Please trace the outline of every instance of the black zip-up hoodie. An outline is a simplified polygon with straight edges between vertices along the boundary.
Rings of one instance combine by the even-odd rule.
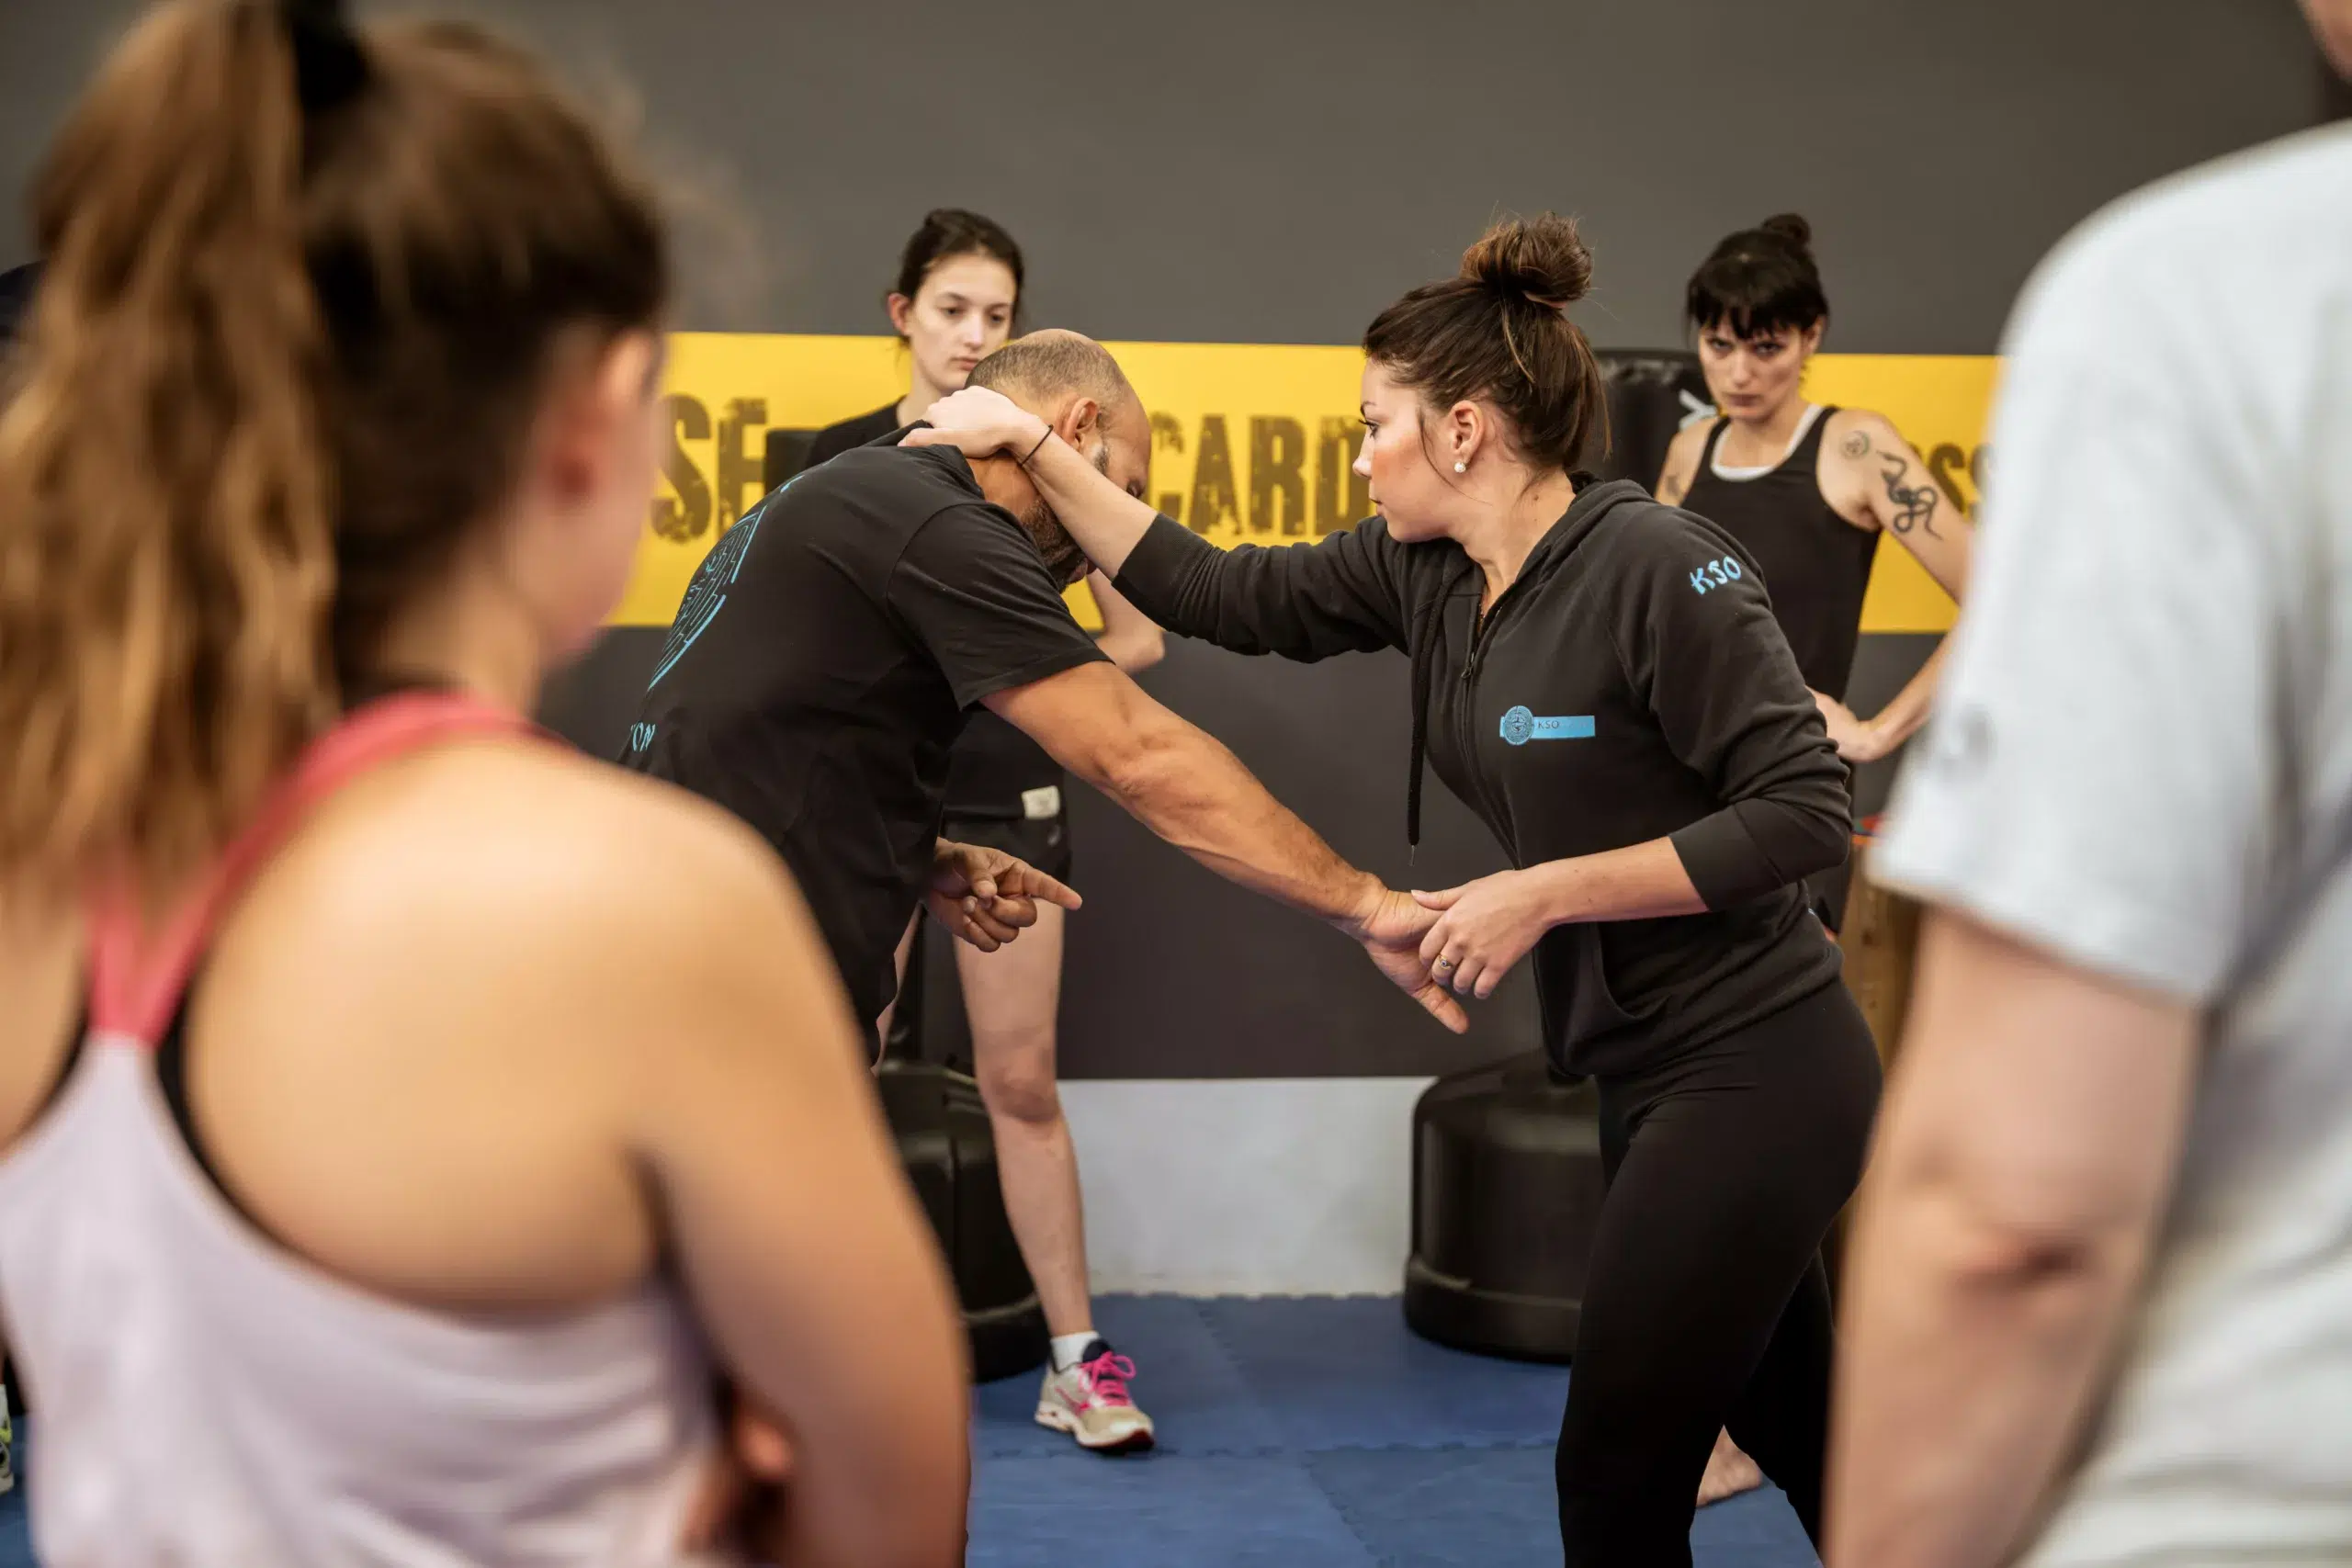
[[[1408,834],[1417,838],[1422,753],[1523,867],[1669,837],[1707,910],[1694,915],[1555,926],[1532,953],[1548,1047],[1565,1070],[1603,1077],[1634,1073],[1779,1010],[1837,980],[1840,959],[1795,884],[1844,860],[1851,831],[1846,772],[1771,611],[1755,564],[1734,539],[1700,517],[1661,505],[1633,481],[1589,482],[1481,621],[1482,571],[1452,541],[1400,544],[1379,516],[1309,546],[1220,549],[1162,516],[1127,558],[1115,586],[1165,628],[1240,651],[1307,660],[1393,646],[1412,656],[1415,717]]]

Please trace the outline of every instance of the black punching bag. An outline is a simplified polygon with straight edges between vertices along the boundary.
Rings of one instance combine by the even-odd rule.
[[[1585,464],[1603,479],[1630,479],[1648,489],[1655,486],[1669,444],[1686,422],[1713,415],[1709,395],[1695,355],[1685,351],[1608,350],[1597,352],[1606,382],[1611,440],[1606,456],[1589,449]]]
[[[1404,1284],[1403,1309],[1408,1327],[1425,1337],[1453,1348],[1510,1358],[1554,1361],[1569,1359],[1575,1347],[1589,1254],[1603,1195],[1597,1095],[1589,1082],[1558,1076],[1542,1051],[1440,1077],[1420,1098],[1413,1112],[1411,1246]]]
[[[1042,1310],[1011,1231],[1001,1197],[990,1124],[974,1080],[940,1064],[886,1060],[876,1072],[876,1088],[908,1176],[933,1228],[952,1274],[967,1328],[975,1381],[985,1382],[1035,1369],[1045,1361],[1048,1342]]]

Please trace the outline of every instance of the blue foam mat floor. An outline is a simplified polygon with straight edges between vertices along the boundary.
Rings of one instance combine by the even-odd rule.
[[[1127,1568],[1551,1568],[1559,1562],[1551,1455],[1568,1374],[1564,1370],[1497,1361],[1445,1350],[1409,1334],[1394,1298],[1208,1299],[1110,1297],[1098,1302],[1098,1326],[1139,1365],[1135,1392],[1158,1422],[1161,1445],[1150,1455],[1104,1461],[1034,1425],[1035,1373],[984,1385],[976,1393],[970,1568],[1027,1568],[1063,1560],[1114,1561]],[[1817,1561],[1784,1499],[1770,1486],[1700,1512],[1691,1536],[1696,1568],[1810,1568]],[[32,1568],[20,1490],[0,1500],[0,1568]]]
[[[1204,1299],[1151,1296],[1105,1298],[1097,1303],[1098,1325],[1139,1368],[1135,1393],[1159,1426],[1159,1448],[1138,1459],[1100,1460],[1034,1425],[1035,1374],[986,1384],[977,1393],[970,1568],[1016,1568],[1103,1552],[1131,1568],[1555,1568],[1560,1560],[1551,1458],[1569,1373],[1448,1351],[1409,1333],[1395,1298]],[[1811,1568],[1817,1560],[1783,1496],[1769,1487],[1701,1511],[1691,1533],[1695,1568]]]

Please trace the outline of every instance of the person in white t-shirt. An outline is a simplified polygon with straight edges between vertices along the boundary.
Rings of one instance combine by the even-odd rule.
[[[1834,1568],[2352,1562],[2352,126],[2293,137],[2151,187],[2086,224],[2040,271],[2012,321],[1978,561],[1928,744],[1902,784],[1875,870],[1929,903],[1915,1001],[1856,1235],[1833,1444],[1826,1561]],[[2338,66],[2352,73],[2352,2],[2306,0]]]

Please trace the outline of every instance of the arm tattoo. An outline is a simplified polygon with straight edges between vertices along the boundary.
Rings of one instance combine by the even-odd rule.
[[[1871,449],[1869,435],[1861,430],[1855,430],[1847,436],[1841,444],[1842,454],[1849,459],[1859,459],[1867,456]]]
[[[1669,471],[1662,479],[1656,497],[1660,502],[1670,505],[1678,502],[1684,491],[1684,487],[1679,475]]]
[[[1905,459],[1894,454],[1882,454],[1887,465],[1882,472],[1887,497],[1895,510],[1889,525],[1898,534],[1907,534],[1914,525],[1924,525],[1929,536],[1939,536],[1933,524],[1939,491],[1932,480],[1913,486],[1902,483],[1908,468]]]

